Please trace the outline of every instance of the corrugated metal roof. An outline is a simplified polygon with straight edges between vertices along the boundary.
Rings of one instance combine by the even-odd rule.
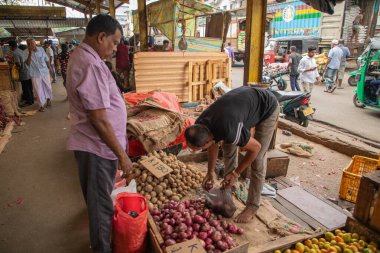
[[[68,19],[60,20],[0,20],[0,27],[7,28],[51,28],[72,27],[85,27],[86,23],[85,19],[75,18],[71,19],[67,18]]]
[[[96,6],[96,1],[94,0],[49,0],[49,2],[55,3],[64,6],[69,7],[78,11],[88,14],[90,13],[95,14]],[[100,1],[100,7],[101,13],[106,14],[110,13],[109,12],[109,1],[107,0],[103,0],[105,1]],[[129,0],[114,0],[115,8],[116,8],[120,6],[125,3],[129,3]]]
[[[31,37],[48,36],[52,36],[54,35],[52,29],[50,28],[7,28],[5,29],[13,35],[11,36],[27,37]]]

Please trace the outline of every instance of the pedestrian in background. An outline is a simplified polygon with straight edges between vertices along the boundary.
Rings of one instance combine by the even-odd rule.
[[[341,89],[343,89],[342,85],[344,76],[345,75],[346,63],[347,58],[350,57],[350,52],[348,48],[344,46],[344,40],[342,39],[340,40],[339,41],[339,47],[342,51],[343,52],[341,62],[338,73],[337,77],[338,87],[336,88]]]
[[[50,75],[52,75],[52,71],[49,59],[43,48],[37,46],[35,40],[31,38],[27,39],[28,51],[28,56],[25,63],[29,66],[29,71],[34,89],[36,93],[39,105],[39,111],[42,112],[44,111],[44,107],[48,107],[51,106],[51,100],[53,97],[51,83],[50,79]]]
[[[57,76],[59,64],[58,63],[58,58],[57,60],[58,52],[58,47],[54,44],[52,40],[49,40],[49,44],[53,52],[54,58],[53,56],[54,71],[56,76]]]
[[[125,104],[113,77],[103,60],[111,57],[116,50],[122,35],[122,27],[115,18],[104,14],[99,14],[91,19],[87,26],[84,40],[74,51],[71,55],[67,71],[67,89],[70,107],[71,128],[67,144],[68,149],[74,151],[78,167],[80,183],[88,211],[91,246],[93,252],[111,253],[112,218],[114,213],[113,202],[110,195],[113,189],[117,169],[123,170],[125,176],[132,168],[132,163],[126,153],[127,145],[126,127],[127,123],[127,113]]]
[[[23,53],[23,62],[20,73],[20,78],[23,92],[22,97],[25,102],[25,106],[34,104],[34,101],[33,86],[30,74],[29,66],[25,63],[28,57],[28,47],[25,45],[20,45],[19,48]]]
[[[44,44],[45,51],[47,56],[48,56],[49,62],[49,64],[51,68],[51,76],[53,80],[52,82],[55,83],[56,81],[56,77],[54,65],[54,53],[51,47],[51,46],[48,41],[45,41]]]
[[[20,104],[21,100],[21,88],[20,77],[21,65],[23,61],[23,52],[19,49],[16,41],[14,40],[13,40],[8,42],[10,53],[7,57],[9,61],[12,71],[12,77],[13,89],[15,90],[17,97],[17,103]],[[13,75],[14,72],[17,72],[14,74],[18,74],[16,76],[17,79],[13,79],[15,78]]]
[[[58,54],[58,57],[57,57],[61,67],[61,73],[63,80],[63,84],[66,90],[66,79],[67,67],[70,56],[70,52],[68,51],[68,47],[66,44],[62,44],[61,47],[62,52]]]
[[[295,46],[291,46],[290,49],[289,59],[288,68],[290,72],[290,79],[291,87],[292,91],[300,91],[300,88],[298,82],[299,75],[298,71],[298,67],[300,62],[302,58],[301,55],[296,52],[297,48]]]
[[[231,44],[229,41],[227,44],[227,47],[224,48],[225,52],[229,55],[228,56],[231,60],[231,64],[235,63],[234,62],[234,51],[232,47],[231,48]]]
[[[300,78],[304,93],[305,92],[312,92],[313,87],[316,82],[320,80],[320,78],[318,70],[318,66],[314,57],[316,52],[316,47],[312,46],[308,48],[308,54],[302,58],[300,62],[297,70],[300,74]]]
[[[330,51],[329,50],[328,59],[325,67],[324,74],[325,84],[325,88],[324,92],[326,92],[333,93],[336,88],[335,81],[337,73],[341,64],[341,63],[343,52],[338,46],[339,43],[338,40],[333,40],[332,43],[331,47],[332,47]]]
[[[124,88],[129,86],[129,41],[125,39],[123,37],[117,47],[116,56],[116,70],[119,75],[123,74],[124,81],[124,85],[123,83]]]

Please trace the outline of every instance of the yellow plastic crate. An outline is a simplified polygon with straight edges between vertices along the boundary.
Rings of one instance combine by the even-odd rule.
[[[365,157],[361,156],[354,156],[348,166],[343,172],[340,188],[339,195],[340,198],[348,201],[354,203],[356,203],[357,196],[360,184],[361,177],[365,173],[371,172],[376,170],[378,164],[378,160]]]

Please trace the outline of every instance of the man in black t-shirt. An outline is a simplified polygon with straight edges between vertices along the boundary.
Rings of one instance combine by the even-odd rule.
[[[279,112],[279,106],[276,98],[270,91],[262,89],[248,87],[244,86],[233,90],[224,95],[215,102],[202,113],[196,121],[194,125],[187,128],[185,132],[185,136],[188,146],[194,150],[203,150],[208,149],[208,172],[203,181],[203,187],[214,180],[214,171],[218,154],[219,142],[223,141],[223,151],[225,170],[225,176],[222,183],[227,187],[232,187],[242,172],[251,166],[251,174],[248,198],[246,208],[236,217],[235,222],[246,223],[252,220],[260,204],[260,197],[264,182],[266,170],[266,153],[270,145],[277,123]],[[241,162],[237,165],[237,146],[246,151],[246,155]],[[255,126],[255,134],[253,139],[250,130]]]

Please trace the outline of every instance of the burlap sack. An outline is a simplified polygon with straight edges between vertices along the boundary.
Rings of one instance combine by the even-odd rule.
[[[1,103],[3,104],[5,112],[7,115],[8,116],[13,116],[18,112],[17,97],[17,96],[16,92],[8,90],[6,91],[0,91],[0,95]]]
[[[161,149],[165,147],[175,140],[179,136],[182,131],[183,126],[185,121],[183,117],[179,113],[171,112],[157,108],[153,108],[141,112],[134,116],[128,118],[127,132],[129,136],[133,136],[141,142],[145,150],[148,152]]]

